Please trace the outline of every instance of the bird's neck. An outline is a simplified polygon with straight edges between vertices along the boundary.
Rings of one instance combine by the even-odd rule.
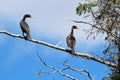
[[[71,34],[72,36],[74,32],[72,27],[70,35]]]
[[[22,21],[25,21],[26,17],[23,17]]]

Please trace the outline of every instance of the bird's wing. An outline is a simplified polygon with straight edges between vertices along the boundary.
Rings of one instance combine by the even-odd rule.
[[[22,31],[28,33],[30,32],[29,26],[25,21],[21,21],[20,24]]]
[[[73,48],[74,48],[76,44],[76,40],[74,36],[69,36],[71,35],[67,36],[66,40],[67,44],[68,47]]]
[[[69,36],[67,36],[66,39],[67,46],[70,47],[69,44],[70,40],[69,42]]]

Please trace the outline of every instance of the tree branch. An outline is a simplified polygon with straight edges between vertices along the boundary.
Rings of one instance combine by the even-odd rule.
[[[100,24],[101,30],[105,31],[108,35],[109,33],[114,39],[115,37],[116,42],[119,44],[120,43],[120,39],[119,38],[116,34],[112,33],[112,31],[110,31],[104,28],[99,21],[95,16],[93,11],[91,9],[92,15],[97,22],[98,23]],[[110,23],[112,23],[110,27],[111,29],[112,27],[116,21],[118,17],[116,15],[115,19]],[[96,25],[95,27],[97,27]],[[117,40],[116,41],[116,39],[117,39]]]
[[[69,69],[79,73],[82,74],[83,72],[87,74],[87,76],[91,79],[89,80],[94,80],[91,76],[89,72],[88,71],[84,69],[80,70],[77,69],[72,67],[65,62],[69,61],[67,60],[62,64],[68,68],[63,69],[65,70]]]
[[[73,54],[70,52],[72,51],[65,48],[56,46],[49,43],[44,42],[39,40],[31,39],[29,40],[28,41],[39,44],[47,46],[52,48],[66,52],[71,54],[72,55],[77,56],[75,57],[80,57],[90,59],[98,62],[106,65],[114,68],[118,68],[116,64],[112,63],[101,58],[95,58],[95,57],[88,54],[83,53],[75,52],[75,54]],[[13,37],[24,39],[24,36],[10,33],[10,32],[4,30],[0,30],[0,34],[5,34],[10,36]]]
[[[59,74],[68,78],[72,80],[77,80],[77,79],[69,75],[64,73],[60,70],[55,67],[48,64],[44,61],[42,60],[41,56],[37,53],[36,53],[42,63],[46,66],[54,70],[59,73]],[[45,73],[50,74],[49,72],[45,72]]]
[[[41,75],[42,73],[49,74],[53,74],[57,71],[52,72],[40,71],[39,70],[38,75]]]
[[[96,26],[97,25],[86,22],[82,21],[78,21],[72,20],[74,22],[78,23],[82,23],[87,24],[93,27],[94,28],[98,29],[99,30],[105,31],[105,32],[110,34],[112,37],[117,38],[118,42],[119,40],[118,44],[120,42],[119,37],[116,35],[107,30],[102,27],[101,28]]]

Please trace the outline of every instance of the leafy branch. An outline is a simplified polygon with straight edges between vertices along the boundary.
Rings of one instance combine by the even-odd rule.
[[[76,9],[76,14],[81,15],[82,15],[82,13],[86,14],[88,11],[88,14],[91,10],[91,8],[97,6],[97,3],[85,3],[83,4],[79,3],[79,5]]]

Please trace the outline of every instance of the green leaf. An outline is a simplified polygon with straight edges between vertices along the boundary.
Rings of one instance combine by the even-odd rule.
[[[80,15],[85,14],[88,12],[89,13],[92,7],[94,7],[98,5],[95,3],[91,3],[85,4],[87,3],[82,4],[80,3],[76,9],[76,14]]]

